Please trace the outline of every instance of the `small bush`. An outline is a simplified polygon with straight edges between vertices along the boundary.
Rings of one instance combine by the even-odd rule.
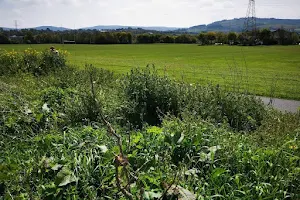
[[[166,76],[159,76],[155,68],[151,69],[148,65],[145,69],[132,69],[130,73],[124,78],[124,88],[125,94],[129,100],[129,104],[132,106],[131,113],[130,111],[126,113],[129,121],[135,125],[141,126],[144,121],[151,125],[156,125],[160,123],[159,113],[170,113],[178,116],[179,110],[178,104],[179,102],[177,84],[168,77]]]
[[[251,131],[255,130],[260,126],[265,114],[265,108],[262,102],[253,96],[245,95],[238,93],[228,92],[222,91],[219,86],[214,86],[210,85],[206,86],[196,85],[185,85],[180,96],[182,100],[181,103],[181,109],[189,111],[194,115],[200,115],[204,120],[209,120],[216,123],[227,123],[233,128],[238,130]]]

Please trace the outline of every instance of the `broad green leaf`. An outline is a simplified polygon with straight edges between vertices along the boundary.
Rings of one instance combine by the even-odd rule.
[[[212,146],[214,147],[210,147],[209,150],[211,153],[214,153],[218,150],[222,148],[219,146]]]
[[[50,112],[50,108],[49,108],[47,103],[44,103],[42,107],[42,110],[45,112]]]
[[[226,172],[228,171],[222,168],[217,168],[215,169],[214,169],[211,175],[211,177],[213,180],[217,178],[221,175],[225,173]]]
[[[160,198],[162,194],[161,193],[157,193],[150,191],[145,191],[143,195],[143,198],[146,200],[159,199]]]
[[[185,173],[185,175],[190,176],[191,175],[195,175],[200,171],[198,169],[194,168],[193,169],[187,170]]]
[[[147,130],[148,133],[159,134],[163,133],[162,132],[162,128],[160,128],[156,126],[151,126],[153,127],[149,127]]]
[[[35,116],[38,123],[39,122],[40,122],[43,117],[43,114],[41,113],[39,114],[38,114]]]
[[[63,167],[63,166],[59,164],[55,164],[51,169],[54,171],[56,171]]]
[[[133,144],[137,144],[141,139],[143,136],[141,133],[137,133],[136,135],[132,136],[132,142]]]
[[[56,177],[55,184],[61,187],[69,184],[75,182],[77,182],[77,178],[76,177],[73,173],[74,172],[70,171],[67,167],[65,167],[61,169],[58,173]]]
[[[172,185],[168,191],[168,195],[173,196],[173,195],[175,196],[179,195],[178,198],[178,200],[196,200],[196,195],[188,190],[180,186]]]
[[[57,186],[62,187],[74,182],[77,182],[77,180],[76,176],[72,175],[68,175],[64,177],[62,181],[62,182]]]
[[[106,153],[108,150],[108,149],[105,145],[102,145],[98,146],[100,149],[102,153]]]

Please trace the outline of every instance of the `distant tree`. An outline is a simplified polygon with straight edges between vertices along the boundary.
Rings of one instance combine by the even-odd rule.
[[[139,34],[141,35],[137,35],[137,43],[139,43],[143,44],[144,43],[145,44],[149,43],[153,43],[152,38],[151,40],[151,35],[149,34]]]
[[[271,32],[269,29],[265,29],[261,30],[259,34],[259,38],[263,43],[265,45],[269,45],[273,43],[272,41],[272,37]]]
[[[229,44],[233,44],[236,43],[237,39],[237,34],[234,32],[230,32],[230,34],[229,32],[227,36]]]
[[[24,41],[29,44],[33,43],[37,43],[36,42],[34,38],[33,33],[31,31],[27,31],[24,37]]]
[[[162,35],[160,38],[160,43],[174,43],[175,41],[174,37],[167,35]]]
[[[286,30],[285,30],[282,28],[279,29],[275,32],[277,32],[278,44],[285,45],[287,44],[287,39],[288,39]]]
[[[224,43],[222,44],[227,43],[228,43],[227,36],[225,33],[221,32],[217,32],[216,35],[216,42],[220,43]]]
[[[208,41],[207,34],[203,33],[200,33],[197,38],[198,38],[198,39],[202,45],[207,44],[208,44]]]
[[[212,44],[214,40],[215,42],[216,38],[216,33],[214,32],[208,32],[207,34],[207,38],[210,42],[210,44]]]
[[[129,42],[128,43],[127,33],[123,32],[119,32],[115,34],[117,35],[116,36],[118,40],[118,43],[123,44],[128,44]]]
[[[129,31],[127,34],[127,38],[130,45],[131,44],[133,43],[133,37],[131,33]]]
[[[175,39],[175,43],[184,43],[188,44],[195,43],[197,42],[196,37],[190,35],[184,34],[183,35],[177,36]]]
[[[299,35],[295,32],[294,31],[291,35],[292,44],[298,44],[299,42]]]
[[[10,41],[7,36],[3,35],[5,34],[0,33],[0,44],[9,44],[10,42]]]
[[[146,34],[141,34],[137,35],[137,43],[160,43],[160,39],[162,35],[161,34],[145,33]]]
[[[241,44],[245,44],[245,42],[247,39],[247,34],[245,33],[239,33],[237,37],[237,41]]]

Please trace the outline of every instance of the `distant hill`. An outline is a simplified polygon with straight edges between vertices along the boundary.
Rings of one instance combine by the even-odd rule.
[[[161,31],[172,31],[180,29],[177,27],[171,27],[153,26],[148,26],[150,27],[142,26],[131,26],[113,25],[99,25],[97,26],[82,28],[80,29],[90,29],[95,30],[93,29],[100,30],[108,30],[125,29],[131,28],[135,29],[139,29],[138,28],[146,30]]]
[[[38,26],[40,27],[28,28],[25,29],[31,29],[42,30],[46,30],[48,29],[52,31],[61,31],[70,30],[70,29],[63,27],[47,26]],[[15,30],[15,28],[0,27],[1,28],[4,30]]]
[[[234,18],[236,19],[218,21],[205,25],[201,25],[193,26],[189,28],[170,27],[156,26],[134,26],[112,25],[101,25],[89,27],[79,28],[85,30],[92,29],[101,30],[105,31],[105,30],[128,29],[142,29],[148,31],[168,31],[193,33],[197,33],[205,31],[215,31],[228,32],[232,31],[237,32],[242,32],[243,30],[245,18]],[[264,18],[257,18],[257,25],[258,29],[268,28],[271,29],[277,29],[282,27],[300,32],[300,19],[286,19]],[[72,30],[64,27],[46,26],[39,26],[32,29],[42,30],[46,30],[47,28],[53,31],[59,31]],[[13,28],[2,28],[5,30],[15,29]]]
[[[12,28],[2,27],[0,27],[0,29],[2,29],[6,31],[9,30],[13,29]]]
[[[47,30],[48,29],[52,31],[61,31],[70,30],[70,29],[62,27],[48,26],[38,26],[40,27],[35,27],[32,29],[41,30]]]
[[[232,31],[239,32],[243,31],[244,24],[245,18],[234,18],[236,19],[218,21],[207,25],[201,25],[195,26],[185,29],[181,29],[181,31],[183,31],[191,33],[198,33],[204,31],[215,31],[228,32]],[[271,29],[277,29],[283,27],[286,29],[293,29],[296,31],[300,32],[300,19],[286,19],[264,18],[257,18],[256,21],[258,29],[268,28]]]
[[[142,26],[131,26],[113,25],[97,25],[99,26],[87,27],[83,28],[79,28],[79,29],[86,30],[109,30],[126,29],[130,28],[135,29],[141,29],[151,31],[174,31],[179,29],[179,27],[172,27],[154,26],[148,26],[150,27]],[[40,30],[45,30],[49,29],[52,31],[59,31],[72,30],[64,27],[46,26],[38,26],[40,27],[36,27],[32,28],[33,29]],[[10,30],[15,28],[5,28],[0,27],[1,28],[5,30]],[[29,28],[27,29],[31,29],[31,28]]]

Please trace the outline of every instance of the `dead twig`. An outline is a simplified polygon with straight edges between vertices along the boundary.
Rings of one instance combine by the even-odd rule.
[[[167,188],[159,199],[160,200],[161,200],[165,197],[167,193],[174,184],[176,181],[178,174],[179,173],[176,173],[172,182],[169,186],[166,184],[165,185],[166,189]]]
[[[131,200],[133,200],[133,196],[130,191],[130,185],[129,172],[127,168],[128,164],[129,164],[128,160],[124,155],[123,149],[122,146],[122,139],[120,135],[118,135],[112,126],[105,118],[102,112],[102,110],[98,101],[97,101],[94,84],[93,77],[93,73],[94,72],[90,71],[89,75],[91,87],[91,94],[96,108],[100,108],[100,110],[99,115],[103,123],[107,126],[107,130],[109,134],[110,134],[117,139],[117,144],[119,148],[120,154],[116,156],[114,161],[115,165],[116,184],[117,184],[118,189],[122,192],[125,197]],[[119,167],[123,167],[123,170],[126,177],[127,181],[126,187],[122,187],[122,181],[119,174]]]

